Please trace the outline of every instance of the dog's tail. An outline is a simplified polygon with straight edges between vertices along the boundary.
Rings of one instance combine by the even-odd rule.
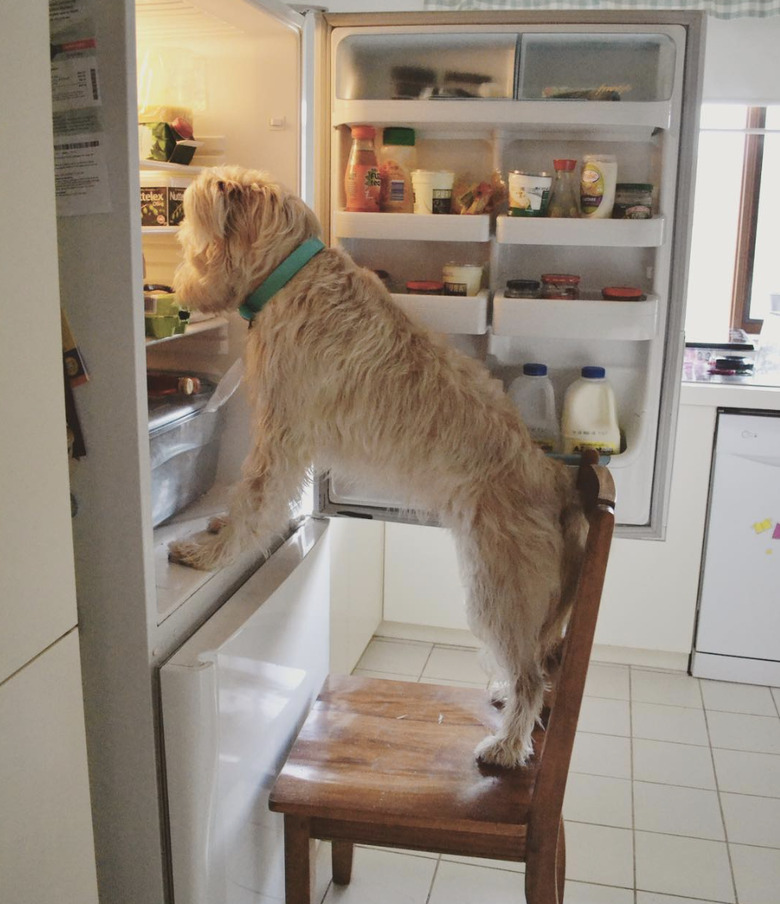
[[[576,484],[576,470],[568,468],[561,468],[560,487],[561,504],[560,523],[563,541],[561,564],[560,594],[557,604],[553,604],[542,628],[540,640],[545,659],[552,662],[556,661],[569,619],[577,590],[584,553],[587,525]]]

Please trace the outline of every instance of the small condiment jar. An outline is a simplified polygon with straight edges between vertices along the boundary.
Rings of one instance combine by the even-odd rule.
[[[636,301],[641,300],[643,293],[641,289],[634,287],[614,286],[612,287],[604,287],[602,290],[602,298],[606,300],[623,301]]]
[[[653,185],[644,183],[616,183],[615,198],[612,214],[612,218],[621,219],[648,219],[652,218],[653,190]]]
[[[444,287],[443,282],[426,280],[428,281],[408,281],[406,284],[406,289],[409,294],[426,295],[444,295]]]
[[[566,299],[571,300],[579,298],[579,285],[581,277],[579,275],[567,274],[543,274],[541,277],[542,284],[541,289],[541,297],[548,299]]]
[[[507,281],[506,288],[503,294],[505,298],[540,298],[540,282],[536,280],[526,279],[512,279]]]

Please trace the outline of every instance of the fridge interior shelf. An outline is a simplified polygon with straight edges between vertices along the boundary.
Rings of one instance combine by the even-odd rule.
[[[659,312],[658,296],[648,295],[646,300],[635,302],[608,301],[596,299],[562,300],[505,298],[503,293],[496,293],[493,300],[492,332],[497,335],[570,339],[649,340],[657,335]]]
[[[393,298],[410,318],[436,332],[451,334],[483,335],[487,332],[488,309],[488,290],[482,290],[474,297],[456,296],[439,296],[408,294],[393,294]]]
[[[671,103],[667,101],[639,102],[604,102],[549,99],[545,100],[433,99],[426,100],[334,100],[332,111],[333,126],[367,123],[392,125],[402,123],[427,132],[442,128],[449,132],[462,131],[467,138],[479,127],[486,128],[515,129],[525,135],[529,127],[535,131],[586,130],[591,137],[594,129],[612,128],[637,133],[645,138],[655,129],[669,129],[671,120]]]
[[[146,347],[160,344],[182,339],[226,327],[228,323],[227,318],[220,316],[216,316],[209,319],[188,323],[184,333],[158,339],[152,338],[146,338]]]
[[[141,170],[163,171],[182,175],[195,177],[202,171],[203,167],[157,161],[148,159],[140,159],[139,166]]]
[[[429,215],[390,213],[370,213],[339,211],[334,215],[334,232],[340,238],[382,239],[415,241],[488,242],[490,238],[490,217],[486,215]]]
[[[508,244],[527,244],[550,245],[628,247],[661,247],[664,237],[665,217],[657,217],[643,220],[613,219],[521,217],[498,216],[496,223],[496,236],[499,243]]]

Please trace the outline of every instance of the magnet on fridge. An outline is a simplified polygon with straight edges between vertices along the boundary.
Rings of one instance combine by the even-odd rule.
[[[772,537],[773,538],[771,539],[780,540],[780,522],[778,522],[775,526]]]
[[[762,533],[772,528],[772,520],[768,518],[762,521],[754,523],[753,526],[754,531],[758,534]]]

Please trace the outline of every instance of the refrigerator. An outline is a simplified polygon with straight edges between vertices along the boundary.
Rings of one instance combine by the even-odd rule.
[[[663,537],[683,345],[682,325],[703,47],[703,16],[697,13],[414,13],[338,14],[296,10],[277,0],[121,0],[73,5],[78,17],[68,38],[95,38],[75,59],[86,58],[91,107],[88,184],[63,181],[59,227],[62,299],[91,378],[73,394],[88,453],[74,467],[73,491],[79,507],[74,527],[91,786],[100,893],[105,901],[189,904],[280,900],[277,826],[261,817],[263,795],[327,665],[328,551],[330,516],[352,517],[356,532],[370,523],[404,519],[394,502],[368,487],[316,477],[310,501],[266,560],[250,549],[232,566],[207,575],[167,563],[168,541],[204,527],[210,515],[221,512],[248,445],[248,411],[240,390],[225,403],[214,485],[203,497],[154,528],[146,384],[146,369],[186,371],[219,380],[241,356],[247,324],[238,316],[191,319],[182,334],[146,339],[143,284],[170,284],[179,256],[175,225],[141,225],[140,192],[152,177],[177,190],[201,167],[230,162],[266,171],[301,195],[319,216],[327,243],[344,247],[362,266],[387,272],[399,305],[509,383],[527,361],[546,362],[559,398],[583,365],[603,365],[616,393],[625,449],[608,461],[618,488],[620,533],[637,538]],[[645,220],[557,220],[485,215],[362,214],[344,211],[344,175],[353,123],[414,128],[419,165],[481,178],[514,170],[551,171],[553,158],[614,153],[620,182],[653,184],[653,217]],[[190,109],[196,150],[190,165],[149,163],[143,159],[137,110],[161,103]],[[400,291],[408,280],[436,279],[448,261],[483,265],[482,291],[472,297],[418,296]],[[505,298],[506,280],[552,272],[579,273],[583,297],[574,302]],[[428,72],[425,92],[415,97],[398,87],[398,68]],[[602,286],[640,286],[641,302],[602,301]],[[476,82],[479,95],[452,87]]]
[[[694,647],[691,668],[692,674],[699,677],[756,684],[777,685],[780,680],[780,609],[777,604],[778,560],[780,553],[780,491],[777,478],[780,456],[780,419],[772,414],[724,409],[718,412]]]

